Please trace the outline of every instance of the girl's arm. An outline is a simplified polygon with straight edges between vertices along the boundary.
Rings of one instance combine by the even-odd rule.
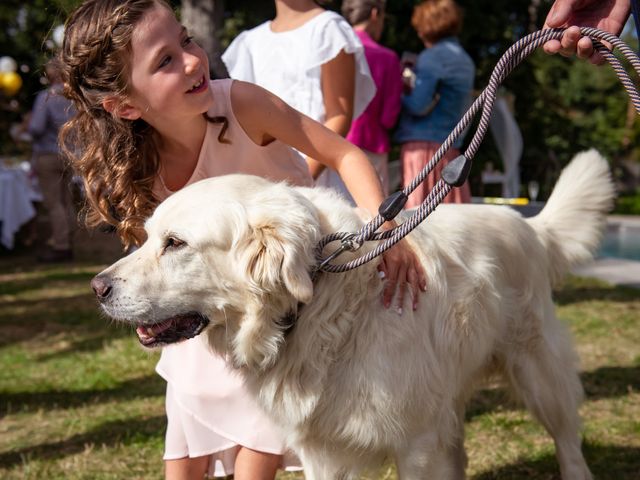
[[[357,205],[375,214],[384,197],[377,173],[364,153],[357,147],[323,125],[302,114],[289,106],[285,102],[261,87],[246,82],[234,81],[231,90],[231,99],[233,111],[241,126],[252,140],[259,145],[266,145],[276,139],[317,160],[327,167],[335,169],[340,175]],[[398,282],[404,287],[398,290],[398,305],[402,305],[405,292],[404,284],[409,283],[414,294],[413,299],[414,309],[417,304],[418,291],[426,289],[426,276],[414,253],[402,242],[385,253],[381,267],[387,278],[383,301],[386,306],[390,306]],[[387,228],[394,226],[394,222],[388,222]]]
[[[345,138],[350,128],[352,120],[355,90],[355,58],[353,54],[348,54],[343,50],[336,57],[321,66],[321,85],[325,110],[325,117],[324,126]],[[317,178],[324,168],[324,164],[313,157],[307,157],[308,166],[313,178]]]
[[[257,145],[265,145],[276,139],[296,149],[319,162],[325,167],[332,168],[338,172],[358,206],[374,213],[384,198],[375,170],[364,153],[358,148],[330,129],[292,108],[277,96],[254,84],[234,80],[231,90],[231,99],[234,113],[244,130]]]

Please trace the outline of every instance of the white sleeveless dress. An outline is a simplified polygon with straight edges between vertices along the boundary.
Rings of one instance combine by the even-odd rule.
[[[375,95],[376,88],[367,63],[362,43],[352,28],[343,17],[332,11],[326,11],[314,17],[298,28],[283,32],[273,32],[269,21],[238,35],[223,54],[222,58],[232,78],[258,84],[281,98],[294,108],[322,124],[326,118],[321,85],[321,66],[334,58],[343,50],[355,57],[355,78],[354,119],[361,114]],[[354,203],[343,182],[335,171],[326,169],[314,183],[335,189]]]
[[[282,469],[300,470],[300,462],[292,453],[287,451],[282,431],[270,421],[245,390],[241,377],[227,366],[226,360],[210,351],[201,336],[163,348],[156,370],[167,382],[166,407],[168,422],[165,445],[164,460],[211,455],[209,476],[224,476],[232,474],[236,455],[240,446],[263,452],[284,455]],[[218,141],[221,123],[209,123],[196,168],[187,184],[210,177],[234,173],[253,174],[276,181],[287,181],[292,184],[311,186],[312,180],[303,157],[293,149],[277,140],[266,146],[258,146],[248,137],[236,119],[231,106],[230,91],[233,80],[227,79],[210,82],[215,104],[208,113],[211,117],[224,115],[228,122],[224,144]],[[158,179],[154,186],[154,194],[162,200],[172,194]]]

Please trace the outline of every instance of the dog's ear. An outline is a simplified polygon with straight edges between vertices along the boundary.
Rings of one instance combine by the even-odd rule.
[[[245,244],[241,247],[246,271],[252,282],[262,291],[266,290],[272,292],[281,284],[285,286],[287,290],[298,302],[307,303],[312,299],[313,287],[310,274],[311,258],[308,232],[293,228],[292,225],[283,224],[275,226],[263,224],[253,226]]]

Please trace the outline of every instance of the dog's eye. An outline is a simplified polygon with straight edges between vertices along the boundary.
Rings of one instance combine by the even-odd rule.
[[[186,242],[177,238],[174,236],[170,236],[166,238],[164,245],[164,250],[178,249],[186,245]]]

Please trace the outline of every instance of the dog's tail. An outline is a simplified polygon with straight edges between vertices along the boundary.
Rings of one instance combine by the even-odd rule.
[[[573,266],[591,259],[600,242],[606,220],[606,214],[612,209],[615,191],[608,163],[597,151],[592,149],[575,156],[562,172],[543,210],[536,216],[528,220],[536,232],[547,250],[551,280],[556,285]]]

